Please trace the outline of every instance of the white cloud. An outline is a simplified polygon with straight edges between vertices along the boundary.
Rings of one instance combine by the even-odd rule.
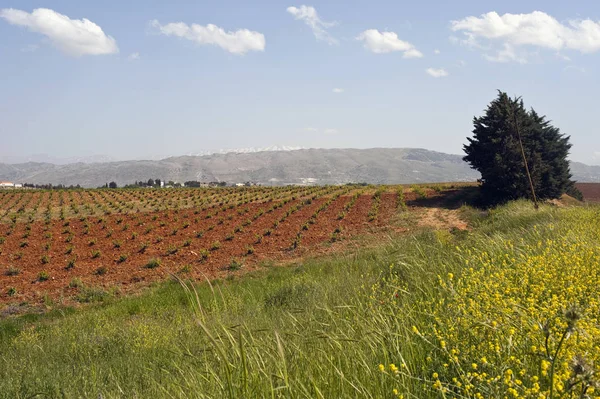
[[[526,50],[517,51],[517,49],[512,45],[508,43],[504,43],[503,48],[497,51],[495,55],[485,54],[484,57],[486,59],[493,62],[515,62],[523,64],[527,63],[528,54]]]
[[[434,49],[434,54],[438,55],[439,54],[441,53],[439,49]]]
[[[527,47],[535,47],[557,51],[566,50],[574,50],[583,53],[591,53],[600,50],[600,22],[595,22],[589,19],[583,20],[570,20],[566,23],[561,23],[553,17],[541,11],[535,11],[528,14],[508,14],[500,15],[495,12],[491,12],[484,14],[479,17],[471,16],[451,22],[451,29],[456,32],[463,32],[465,38],[462,42],[470,46],[484,50],[496,50],[496,55],[485,55],[488,60],[506,62],[508,61],[526,62]]]
[[[439,69],[432,68],[428,68],[427,70],[426,68],[426,73],[435,78],[439,78],[448,76],[449,74],[447,71],[441,68]]]
[[[126,58],[131,61],[135,60],[139,60],[140,58],[140,54],[139,52],[136,52],[132,53]]]
[[[467,62],[463,60],[459,60],[457,63],[457,66],[460,67],[465,67],[467,64]]]
[[[419,51],[410,43],[399,39],[397,33],[388,31],[382,32],[375,29],[369,29],[361,33],[356,39],[364,42],[364,47],[375,53],[381,54],[399,51],[399,52],[403,52],[403,58],[420,58],[424,55]]]
[[[415,48],[412,48],[404,52],[403,57],[404,58],[422,58],[423,56],[423,55],[420,51]]]
[[[15,9],[0,9],[0,16],[12,25],[23,26],[34,32],[45,35],[55,47],[67,54],[73,56],[112,54],[119,52],[115,39],[105,34],[100,26],[84,18],[80,20],[72,19],[65,15],[56,12],[50,9],[38,8],[31,13]]]
[[[295,20],[301,20],[312,29],[313,33],[317,40],[321,40],[326,42],[331,45],[338,44],[338,40],[332,37],[327,30],[329,28],[337,25],[337,22],[325,22],[320,19],[315,8],[311,6],[302,5],[298,7],[291,6],[287,8],[287,12],[294,16]]]
[[[586,71],[586,69],[582,67],[580,67],[573,65],[569,65],[564,68],[564,71],[575,71],[581,73],[585,73]]]
[[[328,128],[324,129],[323,133],[329,135],[334,135],[339,133],[339,130],[334,128]]]
[[[263,34],[255,31],[251,31],[247,29],[240,29],[233,32],[227,32],[223,29],[215,25],[211,24],[204,26],[197,24],[188,25],[182,22],[174,23],[169,23],[165,25],[161,25],[156,19],[150,22],[152,27],[156,28],[163,34],[167,36],[174,36],[186,39],[197,43],[201,45],[214,45],[234,54],[244,54],[249,51],[264,51],[266,42]]]
[[[331,91],[334,93],[338,93],[336,94],[343,93],[345,90],[342,88],[335,88]]]

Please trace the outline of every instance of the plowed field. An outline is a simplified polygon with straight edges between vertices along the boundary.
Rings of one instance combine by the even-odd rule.
[[[585,200],[591,202],[600,202],[600,183],[577,183],[576,186],[581,191],[583,195]]]
[[[224,277],[238,271],[243,264],[243,270],[250,270],[264,260],[287,260],[360,234],[380,231],[388,226],[400,207],[399,187],[380,188],[351,186],[266,188],[143,190],[14,191],[0,193],[0,302],[38,303],[45,298],[86,301],[93,300],[93,296],[81,294],[91,289],[129,291],[154,281],[163,280],[173,272],[188,278],[200,279]],[[403,196],[405,201],[415,200],[415,195],[407,189]]]

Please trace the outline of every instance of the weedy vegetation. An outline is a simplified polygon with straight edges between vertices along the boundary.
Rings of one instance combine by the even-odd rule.
[[[591,206],[556,207],[544,204],[536,211],[529,201],[519,201],[485,210],[469,208],[433,209],[443,225],[450,218],[469,221],[467,230],[458,224],[434,230],[421,222],[418,206],[437,207],[446,185],[401,187],[359,186],[145,190],[109,190],[8,191],[0,193],[1,304],[0,309],[0,392],[2,397],[295,398],[600,398],[600,379],[596,371],[600,361],[600,208]],[[535,161],[530,184],[522,184],[520,198],[542,185],[539,161]],[[112,279],[127,287],[140,282],[145,288],[133,296],[121,296]],[[21,314],[38,297],[41,311]],[[319,251],[332,254],[310,257],[313,242],[320,242]],[[361,238],[357,233],[363,224],[376,236]],[[510,132],[512,120],[502,125],[501,133]],[[547,129],[544,138],[556,138],[558,133]],[[510,116],[519,109],[501,108]],[[268,260],[282,258],[285,267]],[[565,176],[557,166],[555,176]],[[521,157],[510,157],[520,166]]]
[[[199,283],[180,280],[159,284],[135,297],[114,298],[100,289],[85,287],[79,280],[72,286],[80,291],[80,302],[102,302],[82,309],[8,318],[0,321],[0,392],[9,397],[54,396],[79,397],[150,397],[401,398],[593,398],[600,392],[596,368],[600,361],[600,328],[597,321],[600,305],[600,207],[558,208],[543,204],[536,212],[528,201],[517,201],[485,212],[463,209],[463,216],[470,218],[471,232],[425,230],[387,240],[377,247],[343,255],[305,259],[290,267],[266,268],[242,277]],[[144,267],[157,268],[161,261],[151,258]],[[242,264],[233,259],[226,269],[235,271]]]

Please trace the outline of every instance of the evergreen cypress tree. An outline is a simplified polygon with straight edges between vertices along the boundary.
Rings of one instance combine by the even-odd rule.
[[[559,198],[564,192],[581,198],[572,181],[567,158],[570,148],[569,137],[565,136],[544,117],[537,114],[533,109],[528,112],[520,98],[511,99],[506,93],[499,91],[497,98],[490,103],[483,116],[474,118],[473,138],[468,138],[469,143],[463,147],[466,155],[463,159],[482,174],[481,192],[483,201],[488,204],[500,203],[520,198],[533,198],[532,185],[538,199]],[[523,154],[528,164],[524,163]]]

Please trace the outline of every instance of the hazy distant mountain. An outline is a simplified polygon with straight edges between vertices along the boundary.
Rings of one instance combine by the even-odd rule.
[[[284,151],[234,152],[201,156],[188,156],[172,157],[160,160],[107,162],[101,163],[79,163],[64,165],[45,163],[0,164],[0,179],[24,183],[79,184],[85,187],[96,187],[114,180],[120,185],[153,178],[183,182],[190,180],[207,181],[225,181],[231,183],[250,181],[266,185],[301,184],[334,184],[352,182],[382,183],[386,184],[461,181],[474,181],[480,176],[466,164],[460,156],[419,149],[401,149],[376,148],[372,149],[305,149]],[[600,182],[600,166],[591,166],[574,162],[572,168],[574,179],[583,182]]]
[[[33,154],[28,156],[6,155],[0,155],[0,163],[13,164],[18,164],[31,162],[36,163],[49,163],[57,165],[64,165],[76,163],[99,163],[116,162],[120,159],[104,155],[96,155],[64,158],[56,157],[46,154]],[[274,145],[275,146],[261,147],[231,148],[212,150],[203,150],[192,152],[186,155],[193,156],[203,156],[217,154],[240,153],[250,153],[270,151],[291,151],[303,149],[303,147],[294,146]],[[160,160],[168,157],[166,154],[161,155],[154,155],[142,158],[146,160]]]
[[[58,165],[63,165],[75,163],[94,163],[111,162],[116,161],[116,159],[105,155],[97,155],[76,157],[64,158],[54,157],[47,154],[34,154],[27,156],[7,156],[9,155],[0,156],[0,162],[10,164],[15,164],[31,162],[36,163],[50,163]]]
[[[600,166],[588,165],[578,162],[570,162],[570,169],[573,175],[573,179],[580,182],[600,182]]]

